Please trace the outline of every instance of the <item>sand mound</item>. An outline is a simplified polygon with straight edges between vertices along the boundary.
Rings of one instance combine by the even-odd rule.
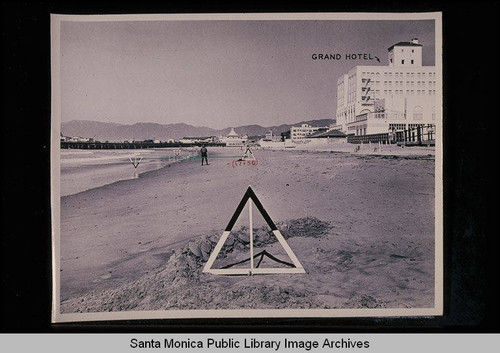
[[[278,223],[276,225],[286,239],[294,237],[310,237],[317,238],[326,234],[330,228],[329,223],[321,221],[314,217],[307,217]],[[182,254],[193,256],[198,261],[206,262],[217,243],[220,235],[215,234],[210,236],[204,236],[189,243],[186,247],[181,250]],[[248,250],[250,240],[249,237],[249,231],[247,226],[243,226],[239,229],[231,233],[221,250],[219,258],[223,258],[229,253],[236,251],[243,251]],[[277,242],[277,238],[273,234],[266,225],[258,228],[253,228],[254,242],[254,246],[258,248]]]
[[[307,290],[295,288],[289,283],[271,285],[263,283],[246,283],[245,276],[239,278],[206,274],[202,273],[202,269],[219,240],[220,235],[213,234],[202,236],[179,249],[175,250],[163,269],[115,289],[91,292],[83,296],[63,302],[61,306],[62,312],[94,312],[131,310],[206,309],[222,308],[226,309],[245,308],[307,308],[314,307]],[[307,217],[279,223],[278,228],[286,239],[297,237],[308,238],[320,238],[327,234],[330,228],[330,224],[313,217]],[[224,259],[228,254],[248,251],[249,241],[248,228],[240,227],[221,250],[219,257]],[[253,246],[258,247],[275,243],[278,239],[265,227],[254,229],[255,240]]]

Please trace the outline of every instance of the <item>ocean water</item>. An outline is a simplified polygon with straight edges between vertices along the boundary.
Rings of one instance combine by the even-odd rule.
[[[60,157],[60,196],[65,196],[74,194],[91,189],[103,186],[121,180],[134,179],[139,177],[141,173],[159,169],[169,164],[177,162],[184,158],[192,158],[197,155],[195,149],[164,148],[162,149],[120,150],[61,150]]]

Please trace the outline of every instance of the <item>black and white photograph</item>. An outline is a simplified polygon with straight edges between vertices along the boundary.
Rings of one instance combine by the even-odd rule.
[[[442,125],[443,117],[441,12],[420,13],[313,13],[102,15],[51,15],[51,182],[53,274],[53,322],[67,322],[130,319],[257,317],[344,317],[439,316],[443,314],[443,232]]]

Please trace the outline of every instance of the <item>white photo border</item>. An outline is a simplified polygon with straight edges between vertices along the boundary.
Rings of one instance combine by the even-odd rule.
[[[443,71],[442,56],[442,12],[424,12],[422,13],[242,13],[220,14],[141,14],[119,15],[73,15],[51,14],[51,203],[52,239],[52,274],[53,278],[52,293],[52,323],[115,320],[208,318],[326,318],[383,317],[442,316],[444,308],[444,280],[443,211],[443,88],[442,75]],[[60,159],[61,103],[60,66],[60,38],[61,22],[66,21],[95,22],[112,21],[195,21],[224,20],[233,21],[256,20],[323,20],[327,21],[372,20],[435,20],[436,105],[441,108],[436,113],[435,182],[435,260],[434,308],[367,309],[271,309],[261,310],[255,309],[233,310],[175,310],[75,313],[60,313]]]

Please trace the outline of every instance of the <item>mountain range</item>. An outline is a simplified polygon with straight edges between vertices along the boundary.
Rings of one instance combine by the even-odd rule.
[[[219,130],[206,127],[200,127],[182,123],[169,124],[147,123],[137,123],[130,125],[83,120],[74,120],[61,123],[61,131],[64,136],[91,138],[98,141],[115,141],[134,140],[138,141],[152,139],[162,140],[163,141],[171,139],[179,140],[185,137],[216,136],[227,135],[231,129],[230,127]],[[264,136],[270,130],[277,135],[288,130],[293,126],[299,126],[302,124],[308,124],[315,127],[326,126],[335,123],[335,119],[319,119],[317,120],[304,121],[293,124],[284,124],[276,126],[264,127],[260,125],[247,125],[234,127],[237,134],[245,134],[251,137],[256,136]]]

